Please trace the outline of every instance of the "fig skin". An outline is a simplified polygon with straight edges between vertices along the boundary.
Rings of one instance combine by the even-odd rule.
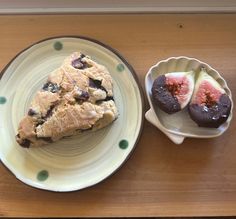
[[[162,75],[157,78],[156,78],[154,82],[151,91],[152,91],[152,95],[155,105],[156,103],[159,107],[161,109],[166,112],[166,113],[171,114],[175,113],[181,110],[181,107],[179,103],[177,98],[172,95],[169,91],[166,85],[166,79],[165,75]]]
[[[214,104],[211,106],[195,104],[190,104],[188,109],[191,119],[197,123],[199,127],[217,128],[221,125],[227,120],[231,110],[231,103],[230,99],[227,94],[222,94],[218,102]]]

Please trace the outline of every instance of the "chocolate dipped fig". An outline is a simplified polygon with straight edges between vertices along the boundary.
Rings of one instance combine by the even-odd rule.
[[[160,109],[161,109],[166,112],[166,113],[171,114],[175,113],[183,109],[189,102],[191,98],[194,88],[194,73],[195,72],[192,71],[188,72],[179,72],[167,73],[156,78],[153,84],[152,89],[152,95],[154,103],[158,105]]]
[[[217,81],[208,74],[204,68],[203,68],[200,73],[195,85],[194,91],[191,100],[189,107],[189,113],[191,118],[201,127],[217,128],[226,121],[230,113],[231,107],[231,101],[229,97],[224,90]]]

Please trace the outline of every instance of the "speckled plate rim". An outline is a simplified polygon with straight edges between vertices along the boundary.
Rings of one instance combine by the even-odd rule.
[[[76,35],[61,35],[59,36],[54,36],[46,38],[43,39],[32,44],[31,44],[24,49],[17,53],[5,66],[1,72],[0,70],[0,80],[8,68],[14,61],[14,60],[26,51],[36,45],[49,40],[58,40],[63,38],[80,39],[88,41],[99,45],[110,51],[115,54],[118,58],[120,58],[127,68],[128,68],[132,75],[138,88],[140,96],[141,108],[140,106],[141,112],[141,120],[140,129],[138,135],[132,148],[130,152],[118,168],[114,169],[115,170],[99,181],[86,186],[85,187],[71,190],[64,191],[50,190],[46,188],[42,187],[37,187],[30,184],[28,182],[25,178],[20,175],[15,174],[11,169],[0,156],[0,161],[8,172],[9,172],[15,176],[17,180],[19,180],[22,184],[22,181],[25,185],[35,189],[41,190],[46,190],[50,192],[60,192],[65,193],[83,190],[89,188],[98,184],[102,182],[117,172],[125,163],[130,157],[134,151],[140,138],[141,137],[144,124],[144,107],[145,109],[144,100],[144,93],[141,85],[137,75],[134,69],[122,55],[117,50],[106,44],[100,41],[86,36]]]
[[[230,89],[227,84],[226,80],[221,76],[219,72],[208,64],[196,58],[184,56],[173,56],[166,59],[162,60],[158,62],[154,65],[150,67],[145,77],[145,89],[147,98],[150,105],[150,109],[145,113],[152,113],[152,117],[153,117],[153,115],[156,120],[155,122],[151,122],[155,125],[173,141],[174,141],[175,137],[177,137],[176,143],[178,144],[183,142],[184,138],[188,137],[193,138],[212,138],[217,137],[221,135],[228,129],[233,116],[233,110],[234,106],[232,98],[232,93]],[[161,63],[165,63],[170,61],[174,59],[176,60],[181,59],[186,59],[190,61],[192,60],[197,62],[204,66],[205,66],[215,72],[219,78],[221,78],[225,85],[226,90],[227,89],[229,97],[231,101],[231,111],[229,116],[227,120],[228,124],[224,131],[218,134],[205,136],[200,136],[193,134],[186,135],[175,131],[174,130],[170,130],[165,127],[162,124],[159,119],[155,112],[153,104],[150,96],[148,93],[148,87],[147,89],[148,83],[148,78],[150,74],[152,74],[153,69],[157,68]],[[149,122],[148,116],[147,115],[146,118]],[[178,139],[181,138],[182,136],[182,139]]]

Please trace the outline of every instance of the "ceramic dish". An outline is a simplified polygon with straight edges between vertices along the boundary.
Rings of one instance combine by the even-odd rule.
[[[157,64],[150,68],[146,76],[145,81],[146,92],[151,109],[147,111],[145,115],[146,119],[158,128],[171,139],[174,143],[179,144],[183,142],[186,137],[201,138],[211,138],[219,136],[225,132],[229,126],[232,117],[233,103],[230,89],[228,87],[226,82],[217,71],[207,64],[198,60],[194,58],[182,57],[172,57],[168,59],[158,62]],[[210,75],[223,87],[230,98],[232,103],[231,111],[227,121],[218,128],[208,128],[198,127],[196,123],[191,119],[188,113],[186,108],[174,114],[170,115],[166,113],[161,110],[154,104],[153,105],[151,90],[154,80],[160,75],[170,72],[183,72],[193,70],[198,73],[203,66],[209,75]]]
[[[3,163],[18,179],[31,186],[47,190],[64,192],[77,190],[91,186],[101,181],[109,176],[123,164],[134,148],[140,134],[143,122],[143,100],[141,91],[132,67],[116,52],[109,47],[95,40],[82,37],[60,37],[56,38],[52,38],[41,41],[27,48],[15,57],[7,66],[3,71],[3,75],[0,82],[0,158]],[[15,138],[18,124],[20,120],[26,112],[32,98],[35,93],[42,85],[51,71],[59,67],[65,57],[75,51],[81,51],[89,56],[96,61],[106,66],[112,75],[114,83],[114,97],[119,113],[118,119],[114,123],[107,127],[98,131],[85,133],[80,136],[76,136],[65,139],[44,147],[25,149],[16,144]]]

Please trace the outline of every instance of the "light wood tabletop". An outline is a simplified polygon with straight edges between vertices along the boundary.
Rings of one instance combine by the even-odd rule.
[[[183,144],[179,146],[174,144],[160,131],[145,120],[143,130],[139,141],[129,160],[113,175],[104,181],[93,187],[79,191],[67,193],[57,193],[40,190],[28,186],[18,180],[1,163],[0,168],[0,216],[102,216],[229,216],[236,215],[236,122],[234,117],[229,129],[222,136],[212,139],[186,139]],[[67,35],[81,35],[96,39],[119,51],[134,68],[144,91],[144,79],[149,67],[161,60],[173,56],[183,55],[197,58],[207,63],[219,71],[227,81],[235,102],[236,84],[236,14],[151,14],[91,15],[8,15],[0,16],[0,70],[4,67],[16,54],[31,44],[48,37]],[[145,96],[145,110],[150,109]]]

